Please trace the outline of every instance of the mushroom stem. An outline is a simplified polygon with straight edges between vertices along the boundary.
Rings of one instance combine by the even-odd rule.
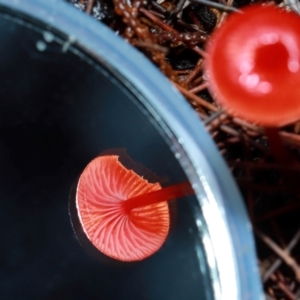
[[[151,192],[133,197],[123,202],[123,205],[126,211],[130,211],[133,209],[150,205],[155,204],[161,202],[168,201],[194,194],[194,190],[189,182],[181,183],[167,187]]]
[[[274,127],[265,127],[265,133],[268,139],[269,144],[273,155],[276,160],[277,161],[281,163],[286,163],[289,159],[289,155],[287,150],[284,145],[282,140],[279,134],[278,128]]]

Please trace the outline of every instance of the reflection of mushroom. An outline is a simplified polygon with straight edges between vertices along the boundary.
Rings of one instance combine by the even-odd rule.
[[[162,189],[159,183],[150,183],[131,170],[126,169],[118,160],[118,156],[114,155],[107,156],[99,156],[89,163],[81,175],[78,183],[76,197],[76,205],[81,225],[89,240],[103,253],[110,257],[123,261],[136,261],[141,260],[157,252],[165,241],[168,234],[170,223],[169,207],[166,201],[175,199],[187,195],[194,193],[189,183],[183,183]]]
[[[299,16],[291,12],[284,11],[274,6],[260,6],[254,5],[243,10],[244,14],[232,14],[224,24],[219,29],[215,31],[207,47],[208,57],[205,64],[207,77],[212,92],[221,105],[227,108],[228,112],[255,123],[265,126],[267,135],[274,155],[277,159],[282,161],[286,159],[286,151],[281,142],[276,128],[294,122],[300,118],[300,37],[299,33],[300,23]]]

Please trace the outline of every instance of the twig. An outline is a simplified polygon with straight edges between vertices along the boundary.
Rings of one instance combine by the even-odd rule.
[[[95,0],[88,0],[87,7],[86,8],[86,12],[87,14],[91,14],[94,3]]]
[[[287,296],[289,300],[295,300],[295,296],[294,293],[291,292],[286,285],[278,280],[277,281],[277,277],[273,274],[271,275],[270,276],[271,280],[275,282],[276,282],[277,285],[282,292]]]
[[[268,153],[268,149],[267,149],[263,146],[257,143],[251,139],[247,136],[242,134],[234,129],[226,125],[223,124],[219,126],[219,128],[220,130],[235,137],[237,137],[241,140],[245,140],[247,142],[251,145],[263,152],[267,154]],[[198,114],[201,118],[202,120],[206,120],[207,116],[198,112]]]
[[[203,60],[204,59],[200,58],[197,63],[196,67],[192,70],[190,74],[186,79],[184,82],[186,85],[190,83],[197,75],[201,70],[202,72],[202,64]]]
[[[180,33],[172,27],[162,21],[149,11],[144,8],[140,8],[140,12],[145,16],[148,18],[163,29],[164,30],[172,33],[175,35],[176,39],[181,40],[185,43],[188,44],[188,43],[189,42],[184,40],[184,35],[180,35]],[[196,46],[190,45],[190,47],[193,51],[197,53],[201,56],[203,57],[207,57],[207,55],[205,51]],[[197,34],[200,43],[200,37],[204,42],[206,39],[207,38],[203,35],[199,35],[199,31],[198,33],[197,31],[192,34]]]
[[[144,8],[140,8],[140,12],[145,16],[156,24],[158,25],[164,30],[169,32],[178,33],[175,29],[170,26],[159,19],[154,15],[150,12]]]
[[[293,146],[300,147],[300,135],[284,131],[280,131],[279,133],[285,143],[289,144]]]
[[[267,245],[291,268],[294,272],[298,281],[300,282],[300,268],[297,264],[295,260],[284,250],[283,250],[271,239],[266,235],[260,231],[256,229],[255,228],[255,232],[266,245]]]
[[[220,27],[225,20],[228,14],[226,11],[223,11],[219,19],[219,21],[216,26],[216,27]],[[231,6],[233,4],[233,0],[228,0],[227,2],[227,6]]]
[[[208,6],[222,10],[228,12],[232,12],[243,13],[242,11],[238,9],[231,6],[226,5],[219,3],[206,0],[192,0],[190,1],[195,2],[207,5]]]
[[[274,262],[264,273],[262,276],[263,283],[264,282],[266,282],[269,278],[280,266],[282,262],[282,260],[278,258]],[[284,250],[285,251],[288,253],[294,248],[299,241],[300,237],[300,229],[299,229],[288,245]]]
[[[137,47],[141,47],[151,49],[157,51],[159,51],[165,54],[166,54],[170,51],[169,50],[168,48],[157,44],[141,41],[136,40],[131,43]]]
[[[216,119],[222,115],[223,111],[222,109],[221,109],[217,111],[211,115],[204,121],[204,125],[206,126]]]
[[[211,111],[215,112],[219,109],[216,106],[208,102],[202,98],[192,93],[186,89],[181,86],[177,84],[175,84],[175,85],[180,92],[189,99],[194,101],[200,105]]]
[[[197,86],[192,88],[192,89],[189,90],[189,92],[197,94],[195,93],[197,93],[208,88],[209,84],[208,86],[208,82],[205,82]]]
[[[292,163],[287,164],[283,164],[275,162],[273,163],[258,162],[240,161],[227,161],[227,163],[231,166],[245,168],[249,168],[253,170],[270,170],[268,171],[275,170],[284,170],[300,172],[300,164],[290,164]]]
[[[274,218],[279,216],[290,211],[300,208],[300,202],[298,201],[297,201],[283,207],[273,210],[272,211],[257,217],[253,220],[257,223],[259,223],[271,219],[269,218]],[[277,190],[273,191],[276,192],[276,191]]]
[[[169,22],[167,23],[171,24],[170,23],[174,17],[175,16],[181,11],[184,5],[187,0],[179,0],[175,8],[171,13],[169,18]]]
[[[154,0],[152,1],[151,2],[152,6],[159,12],[163,14],[164,15],[168,13],[168,12],[164,7],[159,4]]]

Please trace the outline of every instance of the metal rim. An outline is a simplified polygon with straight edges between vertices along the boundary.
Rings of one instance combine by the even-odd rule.
[[[218,152],[214,143],[197,117],[180,94],[154,66],[140,53],[116,35],[104,25],[96,21],[59,0],[44,1],[40,0],[0,0],[0,11],[16,15],[20,14],[32,21],[47,25],[47,29],[58,31],[66,36],[66,45],[73,43],[106,68],[115,76],[124,80],[129,89],[135,89],[138,94],[142,95],[141,100],[158,123],[172,140],[172,149],[185,171],[195,190],[209,232],[203,237],[213,278],[216,284],[213,286],[216,299],[263,299],[256,260],[251,227],[242,201],[234,181],[224,161]],[[196,218],[197,226],[202,227],[200,219]]]

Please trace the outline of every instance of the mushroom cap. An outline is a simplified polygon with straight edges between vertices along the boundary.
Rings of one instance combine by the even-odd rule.
[[[77,186],[76,199],[76,205],[79,218],[82,227],[85,233],[94,246],[106,255],[112,258],[123,261],[137,261],[142,260],[158,251],[166,239],[169,231],[170,221],[169,208],[167,202],[163,202],[134,209],[127,213],[121,203],[132,197],[153,191],[161,189],[160,183],[150,183],[131,170],[126,169],[118,160],[118,156],[112,155],[108,156],[99,156],[89,163],[81,175]]]
[[[206,48],[208,56],[205,62],[206,77],[209,83],[211,92],[218,102],[232,114],[247,120],[264,126],[275,127],[282,126],[300,119],[300,36],[299,32],[300,24],[300,17],[292,12],[284,11],[274,6],[263,6],[253,5],[244,9],[242,14],[236,13],[230,15],[223,25],[214,32]]]

